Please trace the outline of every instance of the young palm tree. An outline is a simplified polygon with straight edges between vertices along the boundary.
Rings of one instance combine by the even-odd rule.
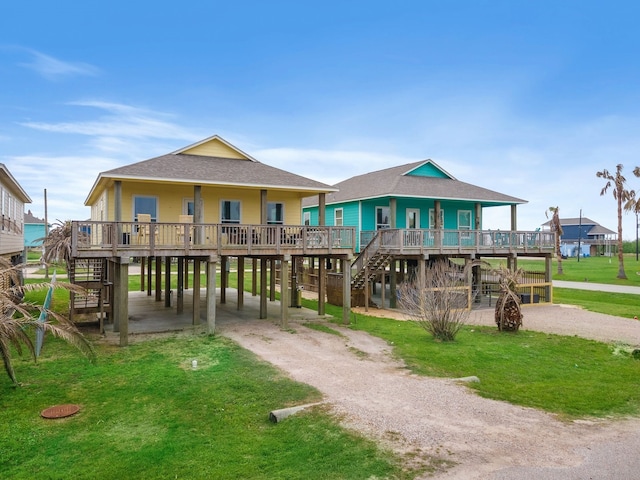
[[[32,338],[38,330],[50,333],[76,347],[91,361],[95,361],[95,354],[90,343],[67,318],[41,306],[24,302],[23,299],[26,292],[53,287],[77,291],[79,287],[62,283],[44,283],[20,285],[20,270],[22,266],[14,266],[6,259],[0,256],[0,356],[7,374],[14,384],[18,384],[11,359],[12,346],[20,356],[25,346],[31,356],[36,360],[36,347]],[[43,322],[39,320],[40,313],[44,311],[48,319]]]
[[[518,331],[522,323],[523,316],[521,308],[521,300],[517,290],[517,286],[524,272],[521,268],[514,271],[502,266],[492,271],[498,278],[500,290],[499,296],[495,308],[495,321],[500,331]]]
[[[598,178],[603,178],[607,181],[600,194],[601,196],[605,195],[608,189],[613,186],[612,191],[614,199],[617,201],[618,225],[618,236],[617,243],[619,268],[617,278],[622,279],[627,279],[624,269],[623,244],[622,235],[622,218],[623,204],[626,205],[634,196],[631,192],[625,189],[626,180],[622,173],[623,165],[619,163],[616,167],[616,171],[615,175],[611,174],[607,169],[596,173]]]
[[[559,213],[559,207],[549,207],[548,211],[552,213],[552,218],[550,223],[550,227],[551,231],[555,233],[555,248],[558,265],[558,269],[557,271],[558,275],[563,275],[562,260],[562,256],[560,248],[560,242],[563,231],[560,220]]]
[[[44,252],[43,257],[43,261],[49,264],[56,261],[63,261],[68,270],[70,265],[71,259],[72,222],[68,220],[64,222],[57,219],[57,222],[46,237],[39,239],[43,241]]]

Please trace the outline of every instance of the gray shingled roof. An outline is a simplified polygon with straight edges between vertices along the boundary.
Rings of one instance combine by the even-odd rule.
[[[239,186],[259,186],[297,190],[324,191],[334,191],[334,187],[255,161],[185,154],[168,154],[121,167],[101,173],[100,177],[153,180],[164,181]]]
[[[440,178],[420,176],[410,176],[404,174],[431,160],[426,160],[389,168],[352,177],[335,185],[339,191],[328,194],[326,198],[326,204],[347,202],[387,196],[425,198],[443,200],[461,200],[479,202],[483,205],[506,205],[528,203],[524,200],[503,194],[451,178]],[[318,204],[318,196],[303,198],[303,206],[313,206]]]

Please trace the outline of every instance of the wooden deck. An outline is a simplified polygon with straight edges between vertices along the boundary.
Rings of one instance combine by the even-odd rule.
[[[77,258],[93,258],[171,256],[218,257],[223,256],[276,257],[289,255],[316,256],[343,256],[352,257],[355,247],[355,229],[351,227],[337,227],[265,225],[219,224],[118,222],[74,221],[72,233],[72,257]]]
[[[535,231],[458,230],[412,229],[387,229],[374,232],[361,232],[361,251],[378,233],[376,251],[397,255],[444,254],[482,255],[486,256],[516,254],[520,255],[549,254],[554,253],[555,243],[555,234],[551,232]]]

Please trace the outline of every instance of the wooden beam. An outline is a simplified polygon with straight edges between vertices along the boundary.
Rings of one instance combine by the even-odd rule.
[[[121,258],[115,263],[114,290],[114,304],[112,308],[114,311],[114,331],[119,333],[120,346],[128,346],[128,258]]]
[[[262,257],[260,260],[260,299],[259,297],[260,305],[260,313],[259,318],[263,319],[267,318],[267,269],[266,265],[267,259]]]
[[[171,257],[165,257],[165,296],[164,307],[171,307]]]
[[[178,257],[177,260],[177,281],[176,304],[176,312],[178,315],[183,313],[184,309],[184,263],[182,258]]]
[[[194,325],[200,325],[200,286],[201,282],[200,275],[200,259],[196,258],[194,260],[194,268],[193,291],[193,299],[192,312],[193,310],[192,323]]]
[[[318,280],[318,315],[325,315],[326,309],[326,259],[319,259]]]
[[[162,300],[162,269],[163,257],[157,256],[155,258],[155,299],[158,303]]]
[[[151,297],[152,283],[152,266],[154,259],[154,257],[149,257],[147,263],[147,295]]]
[[[269,289],[269,300],[273,302],[276,300],[276,266],[275,268],[276,261],[272,257],[269,261],[270,276],[269,281],[270,286]]]
[[[350,323],[351,309],[351,277],[350,260],[344,258],[340,260],[341,262],[341,270],[343,274],[343,324],[347,325]]]
[[[290,300],[289,297],[289,291],[287,287],[288,279],[290,272],[289,264],[290,260],[290,257],[286,256],[281,261],[281,267],[280,271],[281,279],[281,286],[284,285],[284,288],[281,288],[280,304],[281,310],[281,325],[284,329],[288,328],[288,312]],[[296,295],[295,291],[293,294]]]
[[[221,256],[221,289],[220,304],[226,304],[226,293],[228,276],[227,275],[227,267],[229,260],[229,256]]]
[[[207,333],[211,335],[215,334],[216,312],[216,274],[217,260],[210,258],[207,263],[207,284],[206,293],[207,315]]]
[[[244,303],[244,295],[245,271],[244,263],[245,257],[240,256],[242,257],[238,257],[237,264],[237,309],[242,311]]]

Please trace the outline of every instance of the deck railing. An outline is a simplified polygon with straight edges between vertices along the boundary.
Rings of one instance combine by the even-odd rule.
[[[128,252],[136,252],[136,256],[144,254],[152,256],[168,252],[178,252],[185,255],[212,254],[277,254],[281,253],[302,254],[320,250],[324,252],[347,253],[353,252],[355,245],[355,229],[351,227],[336,227],[272,225],[218,224],[128,222],[72,221],[72,254],[77,257],[91,253],[95,256],[100,252],[120,257]]]
[[[384,229],[376,232],[366,231],[361,232],[361,251],[378,233],[377,248],[392,251],[396,253],[409,253],[425,251],[433,253],[450,253],[454,251],[498,252],[505,251],[522,252],[553,251],[555,239],[555,234],[551,232],[537,231],[463,230],[429,229]]]

